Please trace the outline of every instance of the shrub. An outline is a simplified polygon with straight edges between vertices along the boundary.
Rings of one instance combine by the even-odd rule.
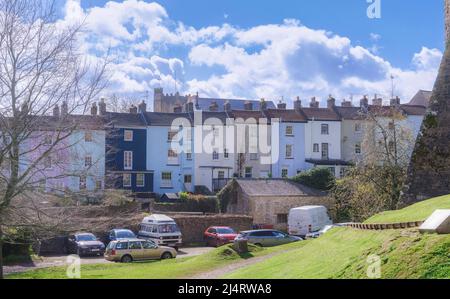
[[[314,168],[310,170],[299,174],[291,180],[293,181],[315,189],[327,191],[333,188],[335,184],[335,178],[328,168]]]
[[[215,213],[219,211],[219,203],[217,197],[213,196],[193,195],[187,193],[185,194],[180,194],[180,198],[181,202],[185,205],[185,209],[191,211],[196,212],[211,213]]]

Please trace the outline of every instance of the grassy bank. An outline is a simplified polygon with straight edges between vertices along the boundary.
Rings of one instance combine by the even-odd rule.
[[[317,278],[367,278],[367,271],[369,264],[367,260],[368,256],[375,254],[381,258],[381,272],[382,278],[450,278],[450,236],[426,235],[420,235],[417,231],[409,230],[400,231],[396,230],[382,231],[365,231],[346,228],[336,228],[319,239],[304,242],[308,243],[300,249],[268,259],[262,262],[239,270],[226,276],[225,278],[269,278],[276,279]]]
[[[365,223],[390,223],[401,222],[418,221],[422,221],[429,217],[436,209],[450,209],[450,194],[445,196],[439,197],[418,203],[405,208],[401,210],[393,211],[387,211],[376,215],[368,219]]]
[[[194,257],[160,261],[137,262],[130,264],[110,263],[106,264],[86,265],[81,265],[81,275],[83,279],[112,279],[117,278],[140,279],[163,279],[188,278],[194,275],[230,264],[242,260],[265,255],[278,251],[288,250],[302,246],[299,242],[283,246],[265,249],[254,246],[250,246],[251,253],[239,255],[229,246],[224,246],[202,255]],[[66,267],[53,267],[51,268],[38,269],[16,274],[9,275],[7,278],[58,279],[62,279],[66,278]]]

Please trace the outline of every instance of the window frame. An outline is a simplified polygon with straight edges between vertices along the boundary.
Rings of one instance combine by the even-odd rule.
[[[285,136],[291,137],[294,136],[294,129],[292,125],[287,125],[285,129]]]
[[[124,141],[127,142],[133,142],[134,140],[134,131],[132,130],[124,130]],[[127,137],[127,133],[131,135],[128,135],[128,139]]]
[[[285,159],[293,159],[293,145],[291,144],[286,144],[285,147]],[[290,149],[290,155],[288,155],[288,149]]]
[[[125,188],[131,188],[132,186],[132,174],[130,173],[123,173],[122,176],[122,186]],[[125,180],[125,177],[129,177],[129,178],[129,184],[125,184],[126,181],[128,181],[128,180]]]
[[[123,166],[124,170],[132,170],[133,168],[133,151],[124,151],[124,155],[123,160],[124,165]],[[128,153],[129,155],[129,160],[128,162],[127,155]],[[128,163],[129,161],[129,165]]]
[[[93,160],[91,155],[86,155],[85,158],[85,167],[92,167],[93,165]]]
[[[321,135],[330,135],[329,132],[329,124],[321,124]]]
[[[143,173],[137,173],[136,176],[136,187],[145,187],[145,174]],[[139,177],[142,177],[142,184],[139,183],[140,180]]]

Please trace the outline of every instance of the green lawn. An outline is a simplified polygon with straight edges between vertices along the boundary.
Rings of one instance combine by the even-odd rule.
[[[365,223],[390,223],[401,222],[418,221],[422,221],[429,217],[436,209],[450,209],[450,194],[445,196],[439,197],[418,203],[416,204],[397,211],[389,211],[378,214],[368,219]]]
[[[188,278],[197,274],[233,263],[243,259],[266,255],[279,250],[281,251],[299,247],[303,244],[297,243],[293,243],[283,246],[263,249],[255,246],[250,246],[251,252],[244,255],[239,255],[228,246],[221,247],[203,255],[194,257],[160,261],[138,262],[130,264],[110,263],[106,264],[86,265],[82,265],[81,270],[81,275],[83,279],[112,279],[117,278],[140,279],[163,279]],[[53,267],[49,268],[39,269],[7,276],[7,278],[45,278],[62,279],[66,278],[66,267]]]
[[[367,278],[368,265],[367,258],[374,253],[380,257],[382,278],[450,278],[450,236],[426,235],[421,235],[415,230],[364,231],[348,228],[336,228],[316,240],[306,241],[303,247],[293,251],[273,257],[257,264],[246,267],[225,276],[224,278],[243,279],[264,279],[269,278],[273,279],[324,278]]]

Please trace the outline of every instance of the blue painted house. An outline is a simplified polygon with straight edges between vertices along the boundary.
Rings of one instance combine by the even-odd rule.
[[[107,123],[106,146],[106,151],[105,155],[106,159],[107,187],[110,188],[128,190],[139,197],[151,197],[153,194],[153,172],[147,168],[147,126],[146,121],[142,113],[137,113],[137,110],[130,113],[106,113],[105,118]]]

